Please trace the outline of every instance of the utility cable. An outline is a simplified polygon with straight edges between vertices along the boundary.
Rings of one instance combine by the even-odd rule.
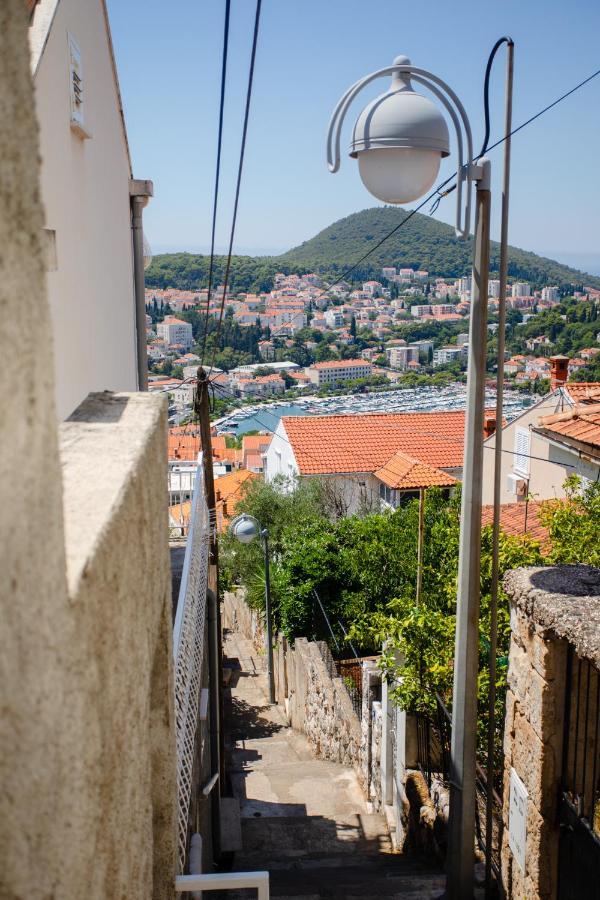
[[[230,12],[231,0],[226,0],[225,8],[220,97],[216,165],[213,206],[210,255],[207,296],[201,359],[201,365],[203,364],[206,347],[214,267],[215,234],[218,203],[222,143],[224,110],[229,34]]]
[[[243,127],[233,212],[223,287],[223,294],[220,308],[216,334],[211,363],[208,374],[209,381],[214,364],[220,334],[222,326],[223,316],[231,266],[231,259],[234,240],[244,160],[253,83],[255,63],[259,29],[262,0],[257,0],[248,80]]]

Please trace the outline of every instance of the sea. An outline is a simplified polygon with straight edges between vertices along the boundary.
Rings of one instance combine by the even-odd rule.
[[[266,402],[247,407],[243,407],[214,423],[218,433],[229,432],[242,435],[250,431],[274,431],[283,416],[332,415],[371,413],[411,412],[464,410],[466,406],[466,385],[458,383],[443,387],[426,386],[382,392],[344,395],[324,398],[306,397],[293,402],[270,403]],[[540,398],[536,395],[526,394],[512,390],[504,390],[504,416],[509,422]],[[489,388],[486,392],[486,408],[495,409],[496,391]]]

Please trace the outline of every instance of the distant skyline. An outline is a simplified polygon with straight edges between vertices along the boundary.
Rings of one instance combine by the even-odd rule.
[[[514,125],[519,124],[599,67],[600,4],[593,0],[574,0],[570,5],[533,0],[525,4],[514,0],[488,7],[468,0],[448,4],[431,0],[409,7],[386,0],[327,0],[264,0],[243,182],[234,252],[257,254],[281,252],[308,239],[335,220],[376,204],[361,184],[355,162],[344,156],[340,173],[331,177],[325,165],[325,134],[331,110],[346,87],[362,75],[387,64],[399,53],[407,53],[413,62],[441,74],[459,94],[471,118],[476,146],[481,142],[483,128],[482,87],[486,58],[496,38],[508,32],[516,43]],[[146,234],[155,252],[170,249],[200,251],[209,247],[214,172],[224,0],[161,2],[157,0],[107,0],[135,176],[154,180],[155,194],[145,213]],[[600,273],[600,184],[597,148],[600,144],[600,76],[514,137],[509,243],[593,272]],[[218,248],[226,247],[239,147],[254,8],[252,0],[233,0],[221,202],[217,233]],[[503,117],[504,56],[497,57],[492,86],[492,141],[500,137]],[[493,238],[499,235],[501,148],[493,151]],[[384,79],[357,101],[349,117],[349,125],[364,103],[386,87]],[[453,196],[443,201],[435,218],[452,222]],[[452,172],[453,158],[440,170],[440,179]],[[348,142],[349,126],[343,136],[343,148]]]

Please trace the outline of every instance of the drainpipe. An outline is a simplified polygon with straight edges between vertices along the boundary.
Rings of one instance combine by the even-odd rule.
[[[134,272],[135,308],[136,328],[138,387],[139,391],[148,391],[148,373],[145,318],[146,314],[145,301],[144,249],[142,213],[149,200],[153,195],[153,182],[148,180],[131,179],[129,185],[131,211]]]

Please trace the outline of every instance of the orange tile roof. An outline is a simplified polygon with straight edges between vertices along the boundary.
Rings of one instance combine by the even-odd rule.
[[[309,368],[317,369],[317,370],[330,368],[349,367],[369,365],[369,362],[363,359],[350,359],[348,360],[337,360],[315,363]]]
[[[587,382],[575,383],[570,382],[565,387],[570,397],[576,405],[572,410],[573,414],[571,418],[564,421],[550,422],[545,422],[542,416],[536,430],[541,430],[546,433],[587,444],[595,448],[600,448],[600,413],[597,408],[600,403],[600,383]],[[590,412],[586,413],[586,406],[590,406]]]
[[[457,479],[441,470],[420,461],[398,450],[388,461],[385,465],[374,473],[377,478],[392,489],[409,490],[436,486],[441,487],[449,487],[458,483]]]
[[[242,448],[246,451],[250,452],[259,450],[263,448],[267,449],[271,442],[273,435],[270,433],[263,435],[244,435],[242,438]]]
[[[600,401],[600,382],[570,382],[564,386],[567,392],[574,402],[578,403],[587,401],[596,403]]]
[[[234,516],[237,505],[243,496],[243,485],[259,477],[257,474],[244,469],[240,469],[215,479],[216,512],[217,526],[218,530],[222,532],[226,530],[230,520]]]
[[[198,428],[192,429],[187,433],[180,428],[169,429],[168,440],[168,460],[196,461],[201,448],[201,442]]]
[[[447,412],[393,413],[298,417],[282,417],[282,422],[294,452],[300,473],[304,475],[333,473],[372,472],[382,468],[398,450],[432,466],[439,468],[458,468],[462,466],[465,416],[463,411]]]
[[[595,448],[600,449],[600,413],[590,414],[582,413],[571,420],[544,425],[539,427],[545,432],[550,432],[555,435],[590,445]]]
[[[541,504],[530,500],[528,504],[524,502],[502,505],[500,509],[500,527],[507,535],[520,536],[526,535],[546,545],[549,537],[547,528],[540,523],[539,516]],[[493,505],[487,505],[482,508],[482,528],[493,523]]]

